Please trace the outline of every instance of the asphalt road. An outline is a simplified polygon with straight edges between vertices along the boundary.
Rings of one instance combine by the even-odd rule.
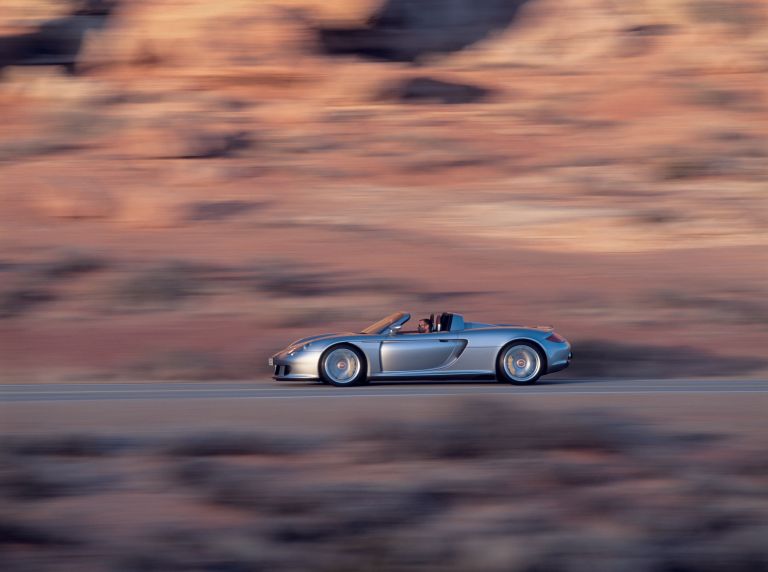
[[[237,381],[109,383],[23,384],[0,384],[0,402],[91,401],[217,399],[236,399],[240,400],[331,399],[351,397],[390,398],[422,396],[451,396],[474,395],[507,397],[577,395],[711,394],[713,398],[723,394],[768,394],[768,380],[687,379],[675,380],[544,380],[531,387],[512,386],[493,382],[382,382],[362,387],[340,388],[313,383],[276,382],[269,380]]]

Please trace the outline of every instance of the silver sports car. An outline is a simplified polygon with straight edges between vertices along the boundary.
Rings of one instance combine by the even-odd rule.
[[[407,331],[402,328],[411,317],[407,312],[396,312],[378,321],[357,333],[322,334],[297,340],[268,360],[275,380],[318,380],[338,386],[351,386],[384,379],[430,378],[435,379],[495,376],[498,380],[520,385],[534,384],[543,375],[567,368],[572,357],[570,344],[550,327],[530,327],[515,325],[468,322],[459,314],[444,312],[419,320],[418,330]]]

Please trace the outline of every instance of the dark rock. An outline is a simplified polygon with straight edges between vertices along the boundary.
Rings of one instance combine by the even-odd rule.
[[[510,26],[518,16],[518,11],[529,0],[387,0],[369,20],[367,28],[330,28],[318,30],[320,44],[326,53],[339,55],[350,54],[387,61],[413,61],[426,54],[455,52],[481,40],[493,32]]]
[[[473,103],[485,100],[492,93],[489,89],[469,84],[450,82],[427,77],[416,77],[405,80],[393,87],[383,90],[380,95],[384,99],[393,99],[405,103],[427,103],[460,104]]]

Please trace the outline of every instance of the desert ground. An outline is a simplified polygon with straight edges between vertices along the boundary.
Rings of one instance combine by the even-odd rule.
[[[762,376],[767,371],[768,295],[768,106],[766,5],[756,1],[680,0],[619,3],[588,1],[449,2],[276,0],[264,2],[3,0],[0,35],[0,375],[5,382],[159,379],[246,379],[264,374],[264,357],[308,333],[353,330],[399,308],[419,315],[441,310],[460,312],[480,321],[550,324],[573,342],[578,356],[570,376]]]

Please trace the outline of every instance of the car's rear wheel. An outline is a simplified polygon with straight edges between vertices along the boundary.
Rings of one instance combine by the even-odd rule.
[[[531,343],[522,341],[516,341],[509,344],[502,349],[497,360],[497,373],[499,381],[505,381],[517,385],[530,385],[535,383],[543,373],[545,360],[540,350]]]
[[[357,348],[347,343],[330,347],[321,357],[319,369],[320,377],[324,382],[343,387],[363,384],[366,380],[366,363],[362,352]]]

